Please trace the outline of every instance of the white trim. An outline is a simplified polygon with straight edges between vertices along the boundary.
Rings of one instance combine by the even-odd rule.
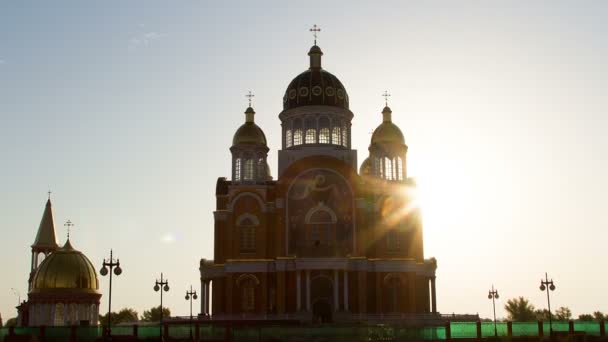
[[[236,219],[236,223],[238,226],[242,226],[242,222],[247,219],[250,219],[254,224],[252,225],[257,226],[259,226],[259,221],[258,217],[249,213],[245,213],[241,215]]]
[[[266,204],[259,194],[252,192],[241,192],[233,198],[230,202],[227,207],[227,211],[231,212],[234,210],[234,206],[235,204],[241,197],[248,196],[255,198],[259,205],[262,212],[267,212]]]
[[[323,202],[319,202],[316,206],[310,209],[305,216],[305,223],[308,224],[336,224],[337,222],[337,217],[334,211],[330,208],[326,206]],[[320,211],[326,212],[329,214],[331,218],[331,222],[311,222],[311,216],[317,212],[319,212]]]

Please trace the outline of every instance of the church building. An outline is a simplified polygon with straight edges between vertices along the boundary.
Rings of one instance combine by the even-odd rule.
[[[18,305],[18,324],[22,326],[45,326],[98,325],[99,317],[99,307],[101,295],[96,271],[90,260],[81,252],[75,249],[69,239],[69,233],[65,244],[61,247],[57,244],[50,193],[47,201],[35,240],[31,247],[31,260],[30,275],[28,283],[28,300]],[[72,224],[68,220],[68,230]]]
[[[392,122],[392,111],[387,105],[378,115],[378,125],[371,138],[368,155],[358,170],[357,151],[351,147],[351,121],[354,115],[349,108],[349,95],[340,80],[322,67],[322,51],[316,43],[308,52],[309,68],[290,81],[283,97],[283,111],[278,115],[282,129],[282,145],[278,153],[278,169],[274,180],[266,160],[270,149],[263,131],[255,122],[255,112],[251,105],[245,110],[245,122],[236,130],[230,147],[232,170],[230,178],[219,177],[216,186],[216,209],[214,213],[214,260],[200,260],[201,288],[201,318],[291,320],[320,322],[375,321],[427,322],[438,317],[435,290],[436,259],[424,257],[421,215],[414,198],[416,184],[407,174],[407,147],[402,130]]]

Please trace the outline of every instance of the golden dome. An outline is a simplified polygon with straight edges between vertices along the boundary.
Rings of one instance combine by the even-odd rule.
[[[378,126],[374,131],[372,135],[371,143],[374,144],[393,143],[405,145],[405,140],[403,134],[397,125],[391,122],[391,117],[392,111],[387,105],[382,112],[384,117],[383,123]]]
[[[266,138],[264,133],[260,127],[255,124],[254,119],[255,112],[252,107],[248,107],[245,112],[246,116],[246,122],[238,128],[233,138],[233,145],[244,144],[257,144],[266,146],[267,144]]]
[[[97,293],[99,286],[97,275],[94,266],[86,256],[81,252],[74,249],[68,239],[64,246],[52,253],[40,264],[34,276],[32,284],[32,293],[62,290],[66,290],[91,293]]]

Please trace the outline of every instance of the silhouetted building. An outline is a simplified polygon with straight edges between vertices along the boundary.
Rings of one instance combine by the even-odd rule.
[[[435,282],[436,260],[424,258],[421,217],[412,197],[416,184],[407,177],[406,156],[408,148],[401,130],[392,122],[391,110],[387,105],[382,112],[382,123],[373,131],[368,156],[357,173],[357,151],[351,148],[351,121],[354,115],[349,109],[349,95],[340,80],[321,66],[322,50],[316,44],[309,50],[310,68],[290,81],[283,98],[283,110],[279,115],[282,128],[282,149],[278,151],[278,178],[273,180],[266,160],[269,150],[264,132],[254,121],[255,112],[251,106],[245,110],[246,121],[235,133],[230,150],[232,157],[232,179],[219,178],[216,187],[217,208],[214,214],[214,260],[201,259],[202,317],[211,316],[215,319],[290,319],[319,321],[382,320],[412,320],[436,317]]]

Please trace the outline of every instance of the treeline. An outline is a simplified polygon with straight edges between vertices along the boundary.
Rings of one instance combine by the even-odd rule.
[[[509,299],[505,305],[505,309],[508,315],[508,320],[513,321],[534,321],[536,320],[549,321],[549,311],[546,309],[537,309],[531,304],[529,300],[523,297],[519,297],[517,298]],[[556,309],[551,316],[553,320],[569,320],[573,319],[571,310],[567,307],[562,306]],[[577,319],[583,321],[604,320],[608,319],[608,316],[600,311],[596,311],[591,314],[580,314]]]

